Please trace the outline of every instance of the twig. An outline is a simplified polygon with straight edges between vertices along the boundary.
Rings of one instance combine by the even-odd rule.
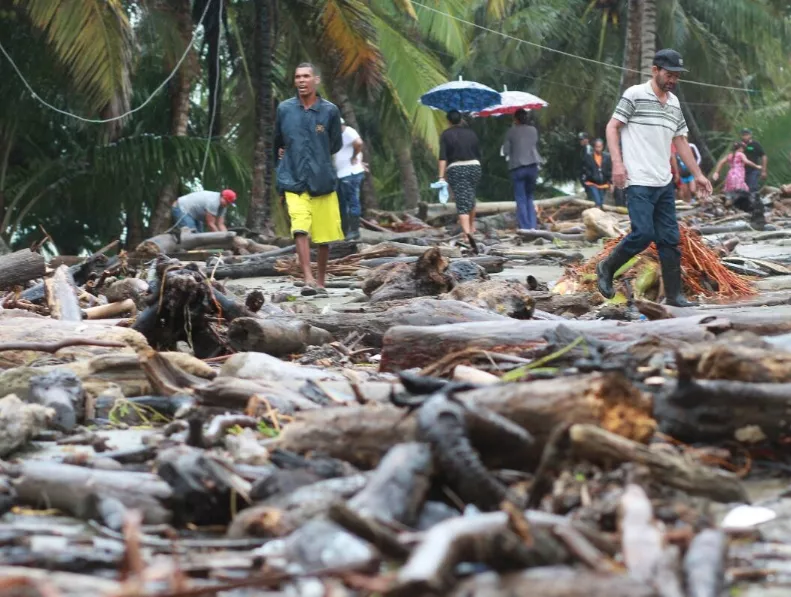
[[[0,344],[0,352],[7,351],[37,351],[50,353],[54,353],[65,347],[76,346],[92,346],[116,348],[125,348],[127,344],[118,341],[83,338],[69,338],[53,343],[35,342],[13,342]]]

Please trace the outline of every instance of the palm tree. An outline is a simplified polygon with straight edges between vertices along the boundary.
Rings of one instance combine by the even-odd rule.
[[[642,0],[640,28],[640,36],[641,52],[640,69],[643,78],[651,71],[654,56],[656,52],[657,26],[657,9],[656,0]]]

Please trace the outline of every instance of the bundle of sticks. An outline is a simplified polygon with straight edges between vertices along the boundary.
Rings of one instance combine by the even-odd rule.
[[[690,294],[708,297],[736,298],[754,295],[756,292],[749,278],[737,274],[724,267],[715,251],[706,246],[701,236],[687,227],[680,225],[680,247],[682,258],[682,282]],[[576,267],[569,267],[564,277],[582,281],[595,281],[596,269],[597,264],[609,255],[621,239],[608,240],[603,250],[588,261]],[[656,245],[652,244],[641,256],[660,263]]]

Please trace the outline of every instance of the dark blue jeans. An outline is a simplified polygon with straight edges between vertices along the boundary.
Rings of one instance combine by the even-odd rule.
[[[745,180],[750,192],[755,192],[759,191],[761,186],[760,181],[760,177],[761,171],[757,169],[746,167],[746,173]]]
[[[537,229],[537,218],[534,203],[534,193],[538,171],[538,164],[532,164],[527,166],[522,166],[511,170],[510,174],[514,189],[514,195],[516,203],[517,221],[520,229]]]
[[[341,214],[345,214],[358,217],[361,215],[360,190],[365,174],[363,173],[358,173],[338,179],[338,195]]]
[[[603,204],[606,190],[593,186],[587,185],[585,187],[585,191],[589,199],[595,203],[597,207],[601,207]]]
[[[186,227],[199,232],[203,232],[204,228],[204,223],[198,221],[193,217],[182,210],[177,204],[172,207],[172,215],[174,222],[174,227],[176,224],[180,228]]]
[[[628,208],[631,224],[631,232],[619,243],[619,249],[623,250],[630,258],[645,250],[653,241],[657,246],[661,262],[669,258],[681,256],[678,247],[680,238],[675,206],[675,188],[673,182],[663,187],[629,186],[627,190]]]

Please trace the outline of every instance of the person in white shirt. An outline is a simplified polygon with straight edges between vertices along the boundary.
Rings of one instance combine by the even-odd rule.
[[[682,294],[680,236],[675,207],[675,192],[671,167],[671,143],[690,170],[697,184],[699,195],[710,195],[712,184],[699,169],[687,140],[687,126],[677,97],[672,93],[682,72],[686,72],[681,55],[673,50],[667,49],[658,51],[654,58],[651,78],[648,82],[631,87],[625,91],[606,129],[607,143],[611,153],[613,183],[618,189],[626,186],[631,231],[597,267],[597,282],[600,293],[607,298],[614,297],[613,277],[620,267],[655,242],[658,250],[667,304],[680,307],[693,306]]]
[[[234,204],[236,200],[236,193],[232,190],[226,189],[220,192],[212,191],[199,191],[180,196],[172,205],[172,214],[174,221],[174,227],[186,227],[201,233],[207,229],[211,231],[226,231],[225,220],[225,214],[229,206]]]
[[[361,213],[360,190],[366,171],[362,159],[363,142],[358,132],[353,128],[347,125],[344,119],[341,119],[341,126],[343,146],[333,157],[338,178],[338,193],[340,207],[342,228],[347,240],[354,240],[360,238],[359,227]]]

